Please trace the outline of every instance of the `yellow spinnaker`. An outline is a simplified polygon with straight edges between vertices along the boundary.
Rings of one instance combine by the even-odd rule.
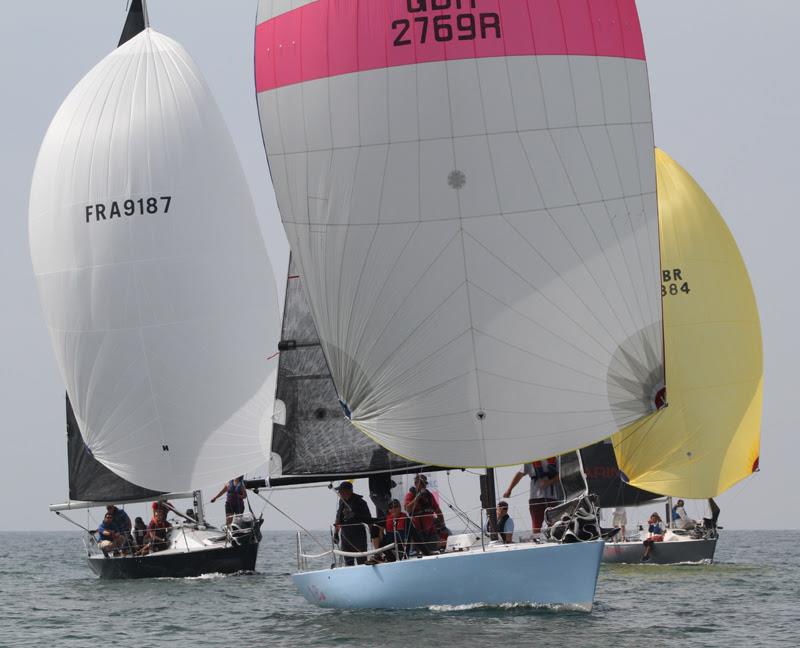
[[[758,312],[750,280],[738,247],[718,210],[694,179],[663,151],[656,151],[658,201],[660,216],[667,397],[668,407],[618,432],[612,437],[618,464],[633,485],[659,494],[703,499],[717,495],[754,472],[758,468],[763,379],[762,342]]]

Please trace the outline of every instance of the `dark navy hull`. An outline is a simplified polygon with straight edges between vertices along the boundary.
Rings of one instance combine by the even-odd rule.
[[[92,570],[102,578],[109,579],[127,579],[169,577],[177,578],[198,576],[210,573],[234,573],[244,571],[254,571],[259,543],[253,542],[240,546],[217,547],[183,552],[169,551],[138,557],[89,557],[88,562]]]
[[[676,542],[660,542],[654,543],[648,563],[653,564],[706,563],[713,562],[717,539],[700,539]],[[642,542],[623,542],[621,543],[606,543],[603,555],[603,563],[643,564],[642,557],[644,549]]]

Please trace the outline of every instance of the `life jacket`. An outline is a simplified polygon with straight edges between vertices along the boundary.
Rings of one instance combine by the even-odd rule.
[[[159,547],[163,548],[166,547],[168,535],[171,529],[171,525],[165,520],[162,527],[154,516],[148,526],[147,532],[152,538],[152,543],[154,547]]]
[[[507,522],[510,518],[509,514],[505,514],[502,518],[498,519],[497,522],[496,529],[497,533],[501,534],[505,532],[505,526]]]
[[[409,519],[408,514],[402,513],[395,515],[391,513],[386,518],[385,528],[387,532],[391,532],[396,531],[400,533],[405,533],[407,529],[406,526]]]
[[[426,493],[418,500],[416,509],[411,517],[413,526],[417,529],[426,532],[432,532],[436,530],[436,519],[438,515],[437,505],[433,495],[430,491],[426,491]],[[416,488],[411,493],[416,497]]]
[[[237,484],[234,483],[234,479],[228,482],[227,490],[226,499],[228,503],[238,503],[239,500],[243,499],[244,487],[244,483],[245,482],[241,481]]]

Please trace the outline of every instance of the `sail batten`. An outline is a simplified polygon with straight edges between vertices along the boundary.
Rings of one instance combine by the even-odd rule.
[[[281,216],[297,264],[303,276],[319,338],[339,397],[356,427],[397,455],[429,464],[473,467],[507,465],[583,447],[655,411],[652,395],[664,384],[653,134],[645,55],[634,2],[594,3],[475,0],[286,3],[261,0],[256,28],[255,80],[264,141]]]

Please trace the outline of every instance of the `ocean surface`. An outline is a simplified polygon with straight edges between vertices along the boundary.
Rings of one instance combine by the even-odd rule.
[[[160,645],[195,646],[291,646],[295,648],[357,646],[447,647],[452,646],[597,646],[618,648],[630,646],[800,646],[800,531],[724,531],[717,549],[718,562],[712,565],[658,566],[602,566],[592,613],[547,610],[524,607],[387,611],[328,611],[310,605],[296,592],[289,577],[295,566],[295,535],[291,532],[266,532],[255,574],[132,581],[99,581],[84,562],[81,535],[70,531],[49,533],[0,532],[0,646],[71,646],[148,647]]]

